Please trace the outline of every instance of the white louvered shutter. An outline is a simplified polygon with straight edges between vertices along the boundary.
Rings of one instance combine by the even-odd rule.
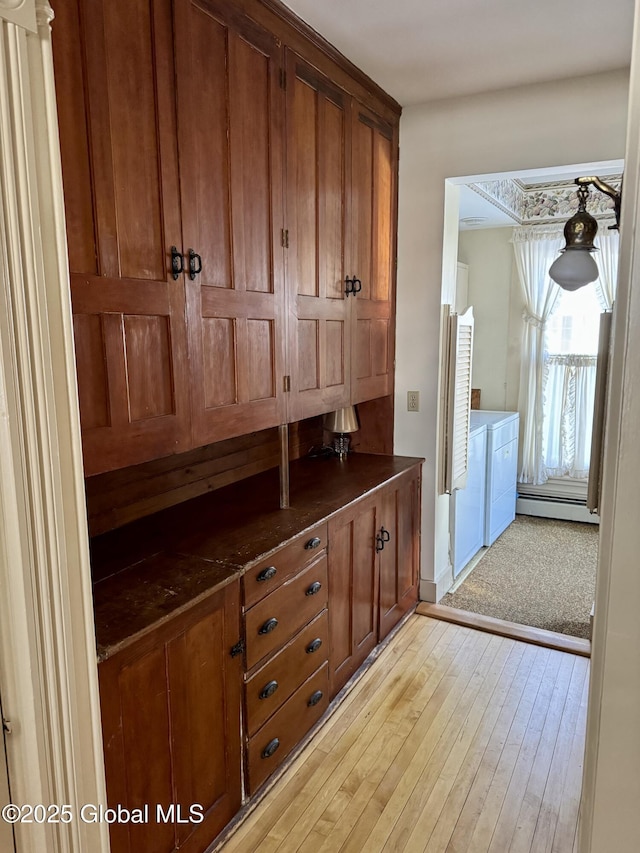
[[[463,489],[466,485],[467,474],[471,394],[471,382],[474,320],[471,306],[464,314],[451,316],[449,383],[447,442],[447,460],[446,489],[449,493],[455,489]]]

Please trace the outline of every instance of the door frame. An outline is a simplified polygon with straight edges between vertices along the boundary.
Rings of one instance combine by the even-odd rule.
[[[106,853],[109,848],[107,824],[84,824],[78,810],[85,803],[106,804],[88,543],[59,146],[50,31],[53,13],[47,0],[0,0],[0,223],[0,686],[4,716],[12,722],[12,732],[5,738],[11,794],[16,805],[69,804],[74,818],[67,824],[15,824],[16,846],[23,853],[91,850]]]

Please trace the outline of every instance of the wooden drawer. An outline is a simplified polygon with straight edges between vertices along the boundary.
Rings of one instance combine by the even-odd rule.
[[[269,557],[257,563],[248,570],[243,577],[244,591],[244,604],[246,609],[251,607],[296,573],[309,561],[316,558],[322,550],[326,549],[328,523],[323,523],[301,535]]]
[[[295,691],[328,657],[328,614],[326,609],[305,627],[282,649],[271,658],[268,663],[255,673],[248,681],[245,688],[248,734],[252,735],[274,714]]]
[[[304,683],[282,707],[248,742],[249,795],[253,795],[260,786],[280,765],[286,757],[325,712],[329,704],[328,664],[324,663],[321,668]]]
[[[307,623],[327,606],[328,595],[327,568],[327,559],[326,554],[285,583],[245,613],[246,637],[246,662],[248,671],[269,653],[283,646]]]

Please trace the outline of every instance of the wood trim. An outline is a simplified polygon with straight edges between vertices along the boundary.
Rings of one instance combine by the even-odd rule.
[[[555,632],[523,625],[443,605],[424,602],[420,602],[415,610],[418,614],[510,638],[537,645],[586,657],[591,657],[591,645],[590,641]]]
[[[182,453],[87,478],[86,487],[90,535],[96,536],[158,511],[278,466],[281,460],[281,451],[278,427],[229,439]],[[301,458],[312,446],[322,444],[322,420],[318,417],[291,424],[289,428],[288,452],[290,461]]]
[[[50,30],[53,14],[48,2],[36,0],[37,34],[28,33],[11,23],[0,22],[0,181],[4,190],[0,206],[0,253],[7,263],[0,265],[0,565],[0,683],[4,712],[13,722],[13,733],[6,743],[12,796],[16,803],[69,803],[76,818],[70,824],[16,826],[16,843],[21,852],[76,850],[108,851],[108,832],[105,824],[87,824],[77,818],[81,804],[105,802],[105,795],[95,645],[72,328],[62,186]]]

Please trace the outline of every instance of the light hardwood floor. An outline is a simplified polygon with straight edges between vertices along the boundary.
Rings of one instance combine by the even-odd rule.
[[[414,614],[326,724],[222,849],[225,853],[308,851],[315,853],[397,851],[457,851],[461,853],[541,851],[576,853],[576,830],[582,771],[589,660],[580,657]]]

